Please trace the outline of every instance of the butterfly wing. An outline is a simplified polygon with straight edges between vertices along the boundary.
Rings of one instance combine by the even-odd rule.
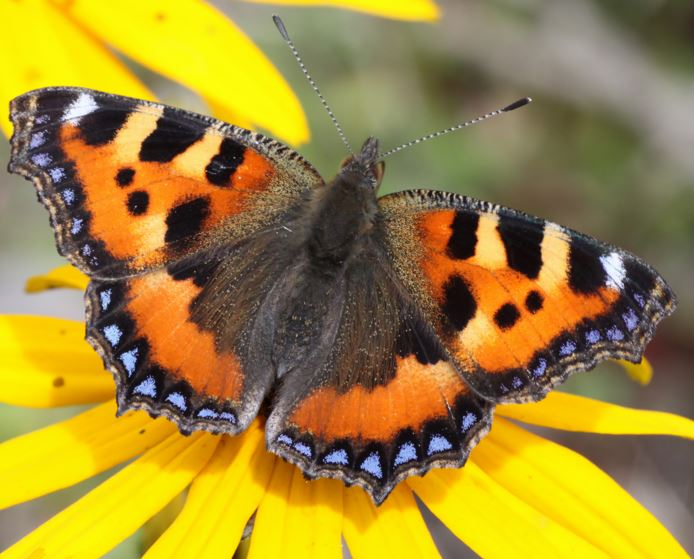
[[[116,278],[159,267],[213,243],[244,238],[278,220],[305,193],[324,182],[318,173],[294,151],[270,138],[204,116],[154,103],[78,88],[45,88],[24,94],[11,102],[11,117],[15,128],[9,169],[33,180],[40,198],[50,213],[59,251],[77,267],[94,278]]]
[[[279,382],[266,428],[267,448],[300,467],[308,477],[333,477],[364,487],[377,503],[381,503],[398,482],[411,475],[422,474],[433,467],[461,467],[471,449],[489,428],[493,404],[475,394],[457,372],[430,328],[392,280],[392,272],[380,244],[375,244],[350,263],[342,276],[331,286],[306,274],[300,301],[309,301],[305,311],[295,312],[302,324],[314,324],[321,334],[311,352],[295,359]]]
[[[397,193],[379,199],[388,250],[399,279],[415,299],[466,382],[480,395],[497,402],[518,402],[539,399],[571,373],[592,368],[600,359],[620,358],[638,362],[659,321],[675,309],[675,297],[665,282],[653,269],[632,254],[556,224],[509,209],[449,193],[419,190]]]
[[[274,369],[270,360],[272,339],[259,330],[258,317],[264,317],[263,303],[280,277],[290,258],[268,251],[268,236],[277,241],[276,232],[270,231],[233,245],[225,245],[198,252],[157,270],[124,279],[91,281],[87,293],[87,339],[99,352],[115,374],[119,411],[143,408],[155,415],[164,415],[175,421],[184,433],[200,429],[234,434],[243,431],[255,417],[275,379]]]
[[[282,224],[308,192],[324,183],[320,175],[294,151],[270,138],[209,118],[162,105],[78,88],[48,88],[25,94],[11,102],[11,117],[14,124],[10,170],[31,179],[50,214],[60,253],[93,278],[87,292],[87,336],[116,378],[119,412],[137,406],[174,419],[184,431],[201,428],[221,432],[239,432],[252,420],[272,382],[268,367],[257,372],[258,356],[247,356],[239,339],[253,335],[252,304],[281,272],[284,254],[265,254],[269,236],[281,243]],[[223,304],[211,305],[212,294],[228,293],[235,301],[225,314]]]

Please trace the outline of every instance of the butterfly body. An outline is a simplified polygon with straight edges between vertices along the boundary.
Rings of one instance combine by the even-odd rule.
[[[268,449],[300,467],[308,477],[327,476],[362,486],[380,503],[400,480],[435,467],[459,467],[489,427],[495,403],[536,401],[569,375],[610,357],[638,361],[658,322],[675,308],[674,295],[655,270],[628,252],[553,223],[500,206],[444,192],[417,190],[376,197],[383,172],[376,139],[368,138],[360,152],[347,159],[334,179],[327,183],[301,156],[273,139],[209,118],[158,104],[77,88],[46,88],[14,99],[10,113],[15,126],[10,170],[31,178],[51,216],[59,251],[92,279],[87,292],[87,338],[115,376],[119,412],[140,408],[173,420],[185,434],[198,430],[238,435],[260,414],[264,416]]]

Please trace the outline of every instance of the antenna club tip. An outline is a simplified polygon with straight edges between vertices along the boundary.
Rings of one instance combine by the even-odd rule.
[[[290,39],[289,35],[283,22],[279,16],[273,13],[272,18],[274,23],[285,41],[289,41]]]
[[[526,97],[519,99],[500,110],[503,112],[509,112],[515,110],[524,106],[532,102],[532,99],[529,97]]]

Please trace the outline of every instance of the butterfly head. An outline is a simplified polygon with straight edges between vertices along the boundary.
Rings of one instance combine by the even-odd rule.
[[[356,154],[351,155],[344,159],[340,166],[340,174],[344,176],[352,176],[360,182],[369,186],[375,190],[381,183],[383,178],[385,163],[379,158],[378,141],[375,137],[369,137],[364,143],[360,151]]]

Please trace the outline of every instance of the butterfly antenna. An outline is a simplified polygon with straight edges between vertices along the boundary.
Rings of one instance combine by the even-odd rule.
[[[533,99],[526,97],[518,100],[504,107],[451,127],[435,132],[426,135],[416,139],[407,142],[399,146],[379,155],[379,160],[383,160],[387,157],[404,149],[422,142],[459,130],[463,128],[483,121],[501,114],[509,112],[529,104]]]
[[[273,15],[273,20],[277,28],[290,49],[298,64],[313,89],[319,98],[323,106],[326,110],[338,133],[350,154],[353,155],[353,151],[345,134],[336,117],[305,66],[302,59],[292,41],[283,22],[279,16]]]

